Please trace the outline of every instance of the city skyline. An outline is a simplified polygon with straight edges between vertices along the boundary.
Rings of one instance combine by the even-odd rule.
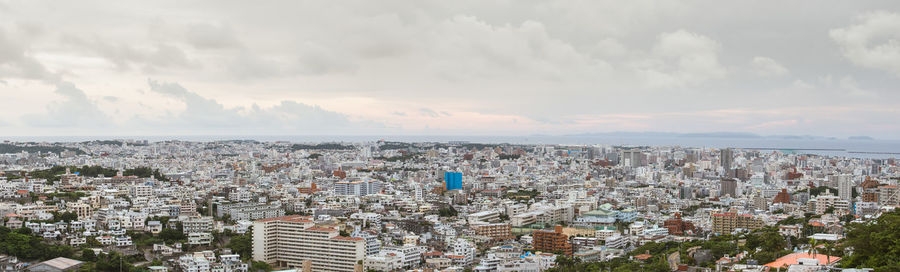
[[[781,271],[833,272],[900,271],[900,250],[900,2],[893,0],[853,1],[825,0],[774,1],[654,0],[491,0],[97,1],[0,1],[0,271],[237,272],[422,272]]]
[[[891,1],[854,2],[826,1],[723,3],[712,1],[600,1],[559,3],[465,2],[289,2],[267,5],[221,2],[76,2],[0,2],[0,92],[5,103],[0,112],[0,136],[257,135],[559,135],[619,132],[663,132],[686,133],[737,132],[764,135],[811,135],[831,137],[869,136],[879,139],[897,139],[900,72],[900,5]]]

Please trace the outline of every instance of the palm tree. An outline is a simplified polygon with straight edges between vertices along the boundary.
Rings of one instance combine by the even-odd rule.
[[[807,253],[812,255],[813,258],[815,258],[817,253],[819,253],[818,248],[816,248],[820,245],[819,242],[815,239],[810,238],[810,246]]]
[[[824,244],[826,255],[826,266],[830,265],[830,255],[833,254],[834,249],[834,245],[833,243],[829,241],[825,241]]]

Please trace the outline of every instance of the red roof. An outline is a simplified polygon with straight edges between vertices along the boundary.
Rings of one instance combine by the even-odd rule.
[[[335,229],[327,228],[317,227],[313,227],[305,229],[307,231],[316,231],[325,232],[329,232],[338,231]]]
[[[734,217],[740,216],[747,217],[752,217],[752,215],[746,214],[725,213],[724,214],[720,213],[715,213],[717,214],[713,214],[713,216],[717,216]]]
[[[830,260],[832,264],[837,262],[842,258],[833,256],[829,256],[822,254],[815,254],[815,256],[808,253],[803,252],[799,252],[786,255],[770,263],[765,265],[772,268],[776,268],[788,266],[799,263],[798,259],[804,258],[811,259],[818,259],[820,264],[824,264]]]
[[[335,236],[337,237],[333,237],[332,239],[342,240],[346,240],[355,241],[363,240],[363,238],[355,237]]]

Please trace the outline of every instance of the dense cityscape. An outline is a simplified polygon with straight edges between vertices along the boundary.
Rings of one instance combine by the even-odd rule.
[[[180,0],[0,0],[0,272],[900,272],[900,0],[798,0],[794,1],[648,0],[573,0],[537,1],[483,0],[268,0],[264,1]]]
[[[395,142],[391,141],[302,143],[245,140],[198,142],[186,141],[100,140],[80,142],[3,142],[0,146],[0,271],[187,271],[191,272],[304,271],[842,271],[900,271],[900,210],[900,167],[895,159],[831,157],[790,150],[760,150],[666,146],[540,145],[464,142]]]

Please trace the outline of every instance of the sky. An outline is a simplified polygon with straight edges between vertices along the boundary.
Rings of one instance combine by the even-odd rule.
[[[552,135],[613,132],[745,132],[766,135],[869,136],[900,140],[900,1],[641,1],[488,1],[392,1],[0,1],[0,136],[153,135]]]

